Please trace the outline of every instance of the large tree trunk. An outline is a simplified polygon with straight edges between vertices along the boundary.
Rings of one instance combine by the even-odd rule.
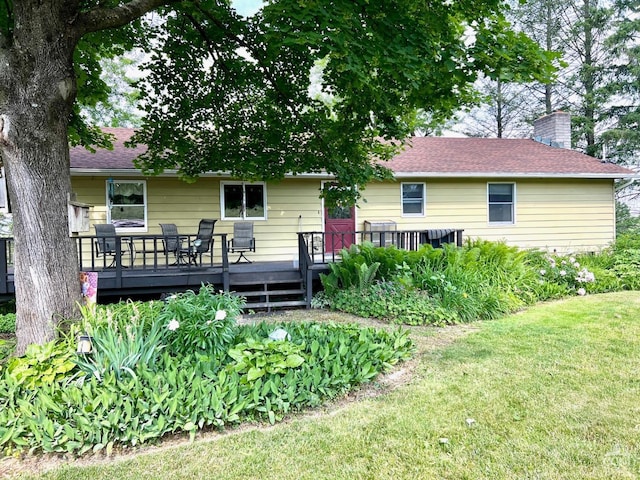
[[[6,94],[0,118],[0,150],[6,171],[8,187],[13,209],[15,249],[15,276],[17,319],[17,353],[21,355],[30,343],[44,343],[55,338],[57,325],[63,320],[75,316],[80,296],[77,254],[74,241],[69,237],[67,205],[70,193],[69,150],[67,139],[67,129],[75,94],[75,84],[72,57],[75,41],[65,35],[68,22],[65,13],[64,1],[50,3],[26,0],[14,3],[15,25],[14,42],[6,57],[7,69],[0,74]]]

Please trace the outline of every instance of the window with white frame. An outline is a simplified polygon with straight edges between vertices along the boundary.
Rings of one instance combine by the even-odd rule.
[[[513,224],[514,220],[515,190],[515,184],[511,183],[488,183],[488,219],[490,223]]]
[[[146,181],[142,180],[117,180],[109,179],[107,182],[107,222],[114,224],[116,228],[124,230],[130,230],[137,231],[142,230],[146,231],[147,227]]]
[[[424,183],[401,183],[402,207],[402,216],[425,216],[426,207],[426,187]]]
[[[11,212],[10,204],[8,196],[8,192],[6,182],[6,178],[5,174],[4,167],[0,167],[0,213],[6,214]]]
[[[257,183],[235,182],[221,182],[221,216],[223,220],[230,219],[262,220],[266,219],[266,185],[262,182]]]

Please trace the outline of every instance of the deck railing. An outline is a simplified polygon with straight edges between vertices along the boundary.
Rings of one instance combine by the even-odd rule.
[[[123,287],[123,274],[127,272],[170,277],[179,274],[188,275],[194,279],[204,278],[207,271],[217,272],[224,289],[228,291],[230,287],[230,276],[226,234],[214,234],[211,248],[197,257],[197,264],[179,262],[172,252],[165,253],[162,235],[118,235],[115,239],[115,255],[102,255],[99,251],[95,236],[73,237],[76,242],[80,271],[109,271],[109,288],[114,291]],[[325,263],[340,261],[340,249],[355,243],[361,243],[367,241],[379,246],[387,246],[394,245],[399,248],[409,250],[417,250],[422,245],[428,243],[437,248],[445,243],[454,243],[461,247],[463,230],[440,229],[438,230],[400,231],[357,231],[342,233],[320,232],[304,232],[298,234],[298,256],[303,285],[310,300],[314,270],[322,269]],[[14,239],[7,237],[0,237],[0,297],[8,297],[14,295]],[[195,240],[196,235],[184,235],[185,246]]]
[[[346,248],[355,243],[371,242],[375,246],[393,246],[405,250],[418,250],[422,245],[427,244],[437,248],[446,243],[452,243],[462,247],[463,229],[428,229],[426,230],[386,231],[373,231],[369,230],[363,231],[339,232],[305,232],[299,233],[299,246],[304,245],[304,248],[299,247],[300,252],[305,251],[309,258],[309,264],[325,263],[339,261],[341,248]],[[301,254],[300,260],[301,268],[303,259]]]
[[[104,254],[100,248],[100,237],[93,236],[75,237],[78,254],[80,269],[84,271],[119,270],[131,268],[154,271],[159,271],[176,268],[187,269],[206,267],[220,266],[228,268],[227,245],[227,234],[214,234],[210,247],[207,251],[195,254],[195,262],[190,262],[188,256],[178,257],[172,252],[167,252],[164,247],[164,237],[160,235],[119,235],[115,237],[115,246],[110,253]],[[180,235],[184,247],[189,246],[196,239],[196,235]]]

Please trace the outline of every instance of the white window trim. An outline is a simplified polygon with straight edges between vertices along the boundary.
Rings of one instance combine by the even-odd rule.
[[[267,205],[267,186],[266,182],[253,182],[231,181],[220,182],[220,206],[221,212],[220,216],[222,220],[246,220],[250,221],[255,220],[267,220],[267,213],[268,209]],[[226,185],[242,185],[243,189],[243,214],[239,217],[225,216],[224,187]],[[260,217],[246,217],[246,194],[244,187],[248,185],[262,185],[263,189],[263,194],[264,216]]]
[[[143,187],[144,222],[144,227],[117,227],[115,231],[124,233],[129,232],[148,232],[148,214],[147,209],[148,205],[147,188],[146,180],[133,180],[111,179],[106,179],[105,190],[106,199],[105,203],[106,207],[106,219],[107,223],[111,223],[111,207],[109,203],[109,183],[142,183]]]
[[[2,199],[2,205],[0,208],[0,213],[5,214],[5,215],[10,213],[9,208],[9,203],[8,190],[6,182],[6,176],[4,167],[0,167],[0,196]]]
[[[415,218],[420,217],[426,217],[427,211],[427,201],[426,197],[427,193],[426,184],[425,182],[401,182],[400,187],[400,202],[401,216],[407,218],[411,217]],[[404,209],[403,186],[406,185],[416,185],[414,184],[422,185],[423,190],[422,209],[422,213],[404,213]]]
[[[516,223],[516,182],[487,182],[487,219],[488,225],[493,226],[498,226],[515,225]],[[490,185],[495,185],[498,184],[505,184],[512,185],[512,200],[511,204],[512,212],[512,220],[507,222],[490,221],[490,212],[489,191]]]

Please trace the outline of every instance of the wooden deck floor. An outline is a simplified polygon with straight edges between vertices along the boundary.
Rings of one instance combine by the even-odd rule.
[[[221,264],[212,266],[196,267],[176,266],[172,268],[155,271],[136,268],[121,269],[120,274],[114,269],[105,269],[98,271],[98,295],[99,299],[107,297],[123,297],[157,295],[199,288],[204,283],[213,285],[218,289],[225,290],[224,272]],[[261,262],[230,264],[228,274],[228,291],[242,290],[242,286],[274,282],[297,282],[301,280],[301,271],[290,261]],[[326,265],[319,265],[314,270],[314,278],[317,279],[319,273],[327,270]]]

